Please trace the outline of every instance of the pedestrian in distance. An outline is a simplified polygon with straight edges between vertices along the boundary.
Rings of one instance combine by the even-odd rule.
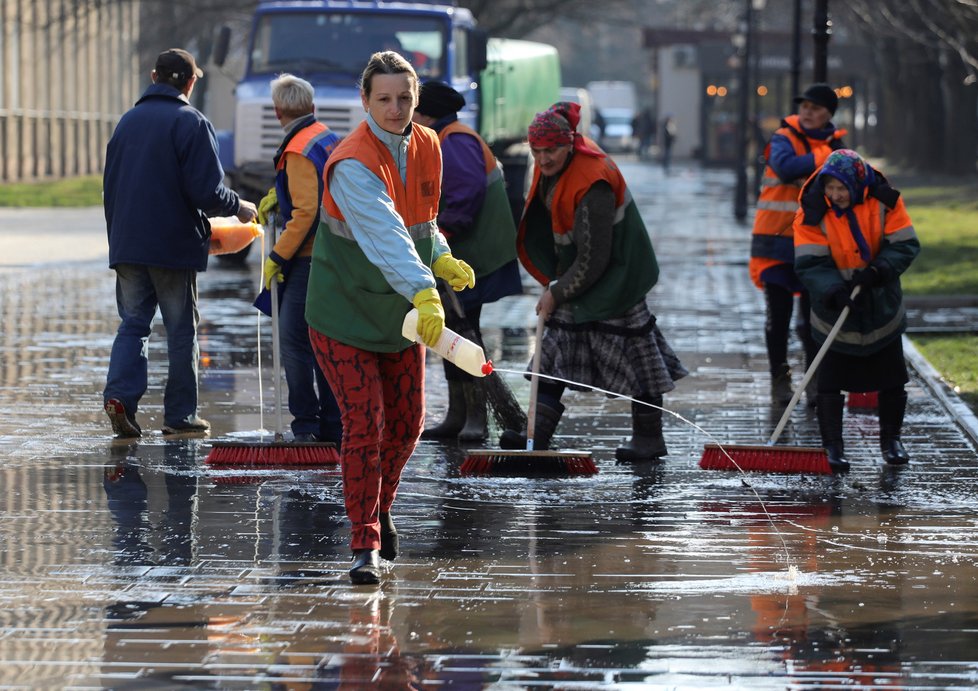
[[[164,395],[163,434],[206,434],[210,423],[198,416],[198,306],[197,273],[207,269],[210,232],[207,216],[236,215],[241,222],[254,221],[258,209],[223,184],[224,172],[219,161],[216,135],[210,122],[188,102],[197,80],[204,75],[191,54],[179,48],[160,52],[151,75],[152,82],[131,110],[122,116],[108,144],[103,179],[103,196],[109,247],[109,266],[116,271],[116,298],[121,322],[112,346],[102,404],[117,437],[137,438],[142,434],[135,414],[148,386],[148,345],[152,323],[158,307],[167,335],[169,365]]]
[[[281,354],[288,390],[288,408],[293,417],[291,428],[296,442],[331,442],[339,446],[342,433],[339,409],[332,391],[317,362],[311,346],[305,312],[313,242],[319,223],[319,212],[323,191],[323,171],[329,155],[341,139],[315,117],[314,90],[310,82],[290,74],[282,74],[271,82],[271,94],[276,116],[286,133],[274,159],[276,174],[275,185],[258,205],[259,221],[265,226],[270,214],[277,214],[283,230],[264,262],[263,274],[265,290],[279,289],[279,321],[281,340]]]
[[[828,84],[816,83],[795,99],[799,113],[785,117],[765,148],[765,166],[754,219],[749,268],[750,276],[756,287],[764,292],[766,315],[764,334],[769,366],[771,400],[774,405],[786,405],[793,396],[791,377],[792,371],[788,361],[788,345],[795,295],[800,297],[795,331],[803,345],[806,369],[818,350],[811,336],[809,297],[794,271],[794,247],[792,228],[801,187],[807,178],[823,164],[832,151],[843,147],[844,130],[837,129],[831,120],[837,108],[839,98]],[[806,392],[808,405],[815,406],[814,382]]]
[[[486,144],[474,130],[458,121],[458,113],[465,105],[464,97],[447,83],[431,80],[421,86],[419,102],[414,114],[414,122],[434,129],[438,135],[443,159],[442,191],[437,220],[439,228],[447,240],[453,255],[471,266],[476,276],[476,288],[459,292],[458,299],[463,312],[460,317],[450,305],[446,309],[446,325],[458,333],[467,324],[476,336],[476,341],[482,346],[480,318],[483,305],[523,292],[515,248],[516,228],[506,192],[502,169]],[[423,431],[422,438],[454,438],[462,442],[485,440],[487,436],[487,412],[485,390],[472,377],[445,359],[443,363],[448,387],[448,408],[444,421]]]
[[[570,388],[585,390],[588,385],[636,398],[632,406],[632,439],[616,450],[616,458],[622,462],[657,461],[668,454],[662,431],[662,395],[675,387],[675,381],[688,374],[660,331],[645,299],[657,281],[659,269],[648,233],[619,168],[595,143],[577,132],[580,106],[562,101],[536,116],[529,128],[528,138],[535,164],[533,179],[518,231],[517,250],[524,268],[545,287],[535,309],[546,321],[542,340],[540,373],[574,382]],[[535,450],[547,450],[565,408],[559,401],[567,385],[551,379],[540,380],[533,442]],[[526,430],[505,430],[499,442],[503,449],[526,448]]]
[[[678,124],[673,116],[670,114],[663,119],[661,128],[662,144],[662,163],[663,169],[667,174],[670,170],[672,155],[672,150],[675,140],[678,135]]]
[[[843,149],[833,152],[803,187],[800,206],[794,220],[795,270],[811,297],[811,322],[813,338],[821,345],[845,306],[852,310],[819,367],[817,385],[817,414],[822,442],[833,470],[842,473],[850,468],[844,456],[843,430],[844,392],[878,391],[879,440],[883,461],[892,467],[907,464],[909,456],[902,443],[901,433],[907,401],[904,385],[908,380],[901,335],[907,327],[900,278],[920,251],[920,244],[899,192],[890,187],[884,176],[852,150]],[[861,291],[853,301],[851,291],[858,285]]]
[[[340,404],[343,431],[341,457],[345,506],[351,525],[352,568],[349,575],[355,585],[379,582],[379,557],[394,560],[400,543],[390,514],[403,469],[418,443],[424,422],[424,347],[401,336],[403,321],[412,306],[418,310],[418,331],[425,344],[435,345],[444,327],[445,314],[436,286],[436,278],[444,279],[456,290],[475,287],[475,274],[467,264],[454,258],[437,225],[443,163],[436,133],[411,121],[418,100],[419,82],[413,67],[396,51],[375,52],[361,75],[360,88],[366,119],[332,152],[324,170],[325,185],[320,225],[314,243],[306,311],[314,353]]]

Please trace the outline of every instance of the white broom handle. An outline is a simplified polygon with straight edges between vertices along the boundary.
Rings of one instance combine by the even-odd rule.
[[[536,410],[536,406],[539,384],[539,374],[542,352],[541,344],[545,318],[543,313],[539,313],[537,322],[535,350],[532,362],[531,382],[529,403],[529,407],[527,413],[527,439],[526,450],[530,451],[534,451],[534,441]]]
[[[271,303],[273,362],[273,371],[275,398],[275,441],[284,441],[282,405],[282,385],[280,352],[279,305],[277,280],[273,278],[269,288]],[[269,222],[273,248],[277,239],[277,226],[274,214],[270,214]]]
[[[770,439],[767,444],[773,447],[783,431],[792,412],[808,384],[814,375],[818,367],[837,335],[850,312],[850,308],[847,304],[841,312],[818,352],[809,366],[801,382],[795,391]],[[862,286],[856,285],[849,296],[853,302],[860,292]]]

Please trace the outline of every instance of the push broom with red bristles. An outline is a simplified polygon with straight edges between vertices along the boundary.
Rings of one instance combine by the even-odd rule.
[[[218,467],[239,466],[320,466],[326,464],[336,464],[340,462],[339,454],[334,444],[327,442],[288,442],[284,440],[282,412],[282,385],[279,330],[279,299],[277,285],[270,289],[271,312],[276,425],[273,442],[235,442],[215,441],[205,461],[207,465]],[[275,225],[272,221],[271,228],[272,245],[276,240]]]
[[[536,406],[539,383],[539,373],[544,316],[540,315],[537,322],[535,351],[532,364],[530,397],[527,415],[527,441],[525,450],[504,450],[482,449],[470,450],[459,471],[463,475],[530,476],[590,475],[599,472],[590,452],[573,450],[558,451],[534,449]]]
[[[840,314],[795,391],[768,442],[763,445],[734,445],[706,444],[699,466],[704,469],[756,471],[783,473],[832,474],[825,449],[816,447],[775,446],[777,441],[785,427],[790,415],[849,314],[851,308],[847,305]],[[856,285],[851,292],[850,301],[854,301],[862,288]]]

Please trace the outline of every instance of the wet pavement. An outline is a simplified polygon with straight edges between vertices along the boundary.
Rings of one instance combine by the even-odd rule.
[[[628,402],[594,393],[567,393],[560,445],[593,451],[600,473],[590,477],[537,479],[460,477],[464,448],[423,441],[406,469],[395,511],[403,553],[376,587],[352,587],[340,479],[336,470],[212,470],[204,464],[211,440],[162,438],[161,386],[165,344],[160,326],[151,345],[151,388],[139,416],[146,436],[136,444],[111,440],[100,393],[115,325],[113,274],[88,249],[101,238],[98,211],[77,209],[40,260],[5,254],[0,278],[0,688],[234,689],[499,688],[978,688],[978,457],[974,441],[927,374],[912,373],[904,438],[914,461],[898,472],[881,466],[874,415],[848,410],[844,430],[853,471],[845,477],[704,471],[697,465],[709,437],[674,417],[665,420],[670,456],[660,465],[617,465],[613,450],[629,434]],[[781,414],[768,405],[762,299],[746,277],[750,229],[732,220],[732,174],[676,166],[669,178],[652,165],[626,161],[622,167],[651,230],[663,273],[650,298],[658,323],[691,372],[665,404],[724,443],[764,443]],[[216,267],[201,277],[202,412],[214,425],[212,440],[272,427],[271,393],[260,394],[256,318],[249,304],[258,273],[257,250],[246,270]],[[482,320],[491,356],[500,367],[521,371],[531,351],[534,294],[487,307]],[[814,414],[800,405],[779,444],[818,445]],[[440,362],[429,359],[429,414],[441,415],[445,397]],[[260,353],[265,387],[271,362],[266,321]],[[529,384],[517,374],[503,375],[524,403]],[[25,229],[48,227],[25,213]]]

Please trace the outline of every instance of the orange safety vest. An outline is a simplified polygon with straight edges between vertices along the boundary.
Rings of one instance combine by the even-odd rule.
[[[320,225],[314,244],[305,315],[310,326],[330,338],[355,347],[375,352],[398,352],[413,344],[401,335],[401,323],[411,306],[410,302],[394,290],[378,267],[366,257],[329,190],[329,178],[332,167],[342,160],[354,159],[360,162],[382,181],[414,245],[414,249],[423,264],[429,267],[433,263],[442,167],[440,146],[434,130],[414,124],[408,145],[406,183],[402,181],[398,166],[387,147],[370,130],[365,120],[330,155],[323,173],[324,185]]]
[[[768,162],[765,168],[761,184],[761,190],[756,206],[749,268],[751,279],[758,288],[763,288],[762,272],[773,266],[792,263],[793,232],[792,227],[798,204],[799,191],[806,178],[786,182],[782,181]],[[775,134],[784,136],[790,141],[797,156],[814,153],[814,170],[818,169],[832,151],[831,142],[844,136],[846,130],[836,130],[831,140],[818,140],[805,136],[797,115],[791,115],[784,119],[784,126],[778,129]],[[765,149],[765,158],[769,159],[770,143]]]

